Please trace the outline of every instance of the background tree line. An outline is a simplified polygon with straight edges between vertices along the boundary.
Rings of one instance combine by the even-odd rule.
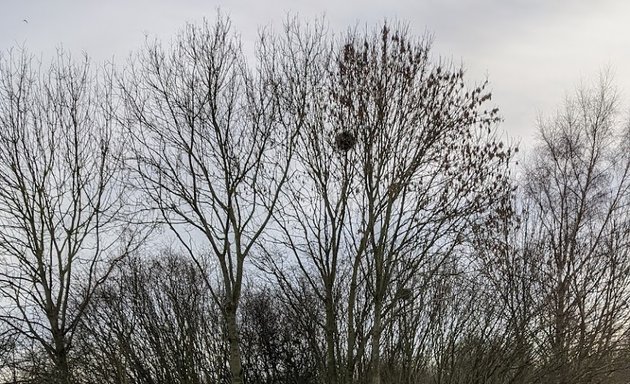
[[[333,35],[322,22],[303,24],[290,19],[280,32],[261,31],[255,58],[247,58],[227,19],[187,27],[168,45],[149,40],[123,68],[97,67],[61,52],[49,66],[37,62],[25,52],[9,51],[0,58],[0,375],[5,382],[67,383],[623,383],[630,377],[629,248],[630,127],[620,112],[616,91],[609,76],[576,92],[551,119],[540,121],[537,145],[520,166],[514,162],[516,147],[501,141],[500,117],[485,83],[469,84],[462,68],[430,55],[431,39],[412,37],[402,25],[385,24],[377,29]]]

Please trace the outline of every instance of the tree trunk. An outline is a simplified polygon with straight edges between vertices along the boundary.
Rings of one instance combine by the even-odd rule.
[[[59,319],[55,316],[51,316],[48,318],[51,326],[51,330],[54,348],[53,354],[54,370],[54,376],[52,379],[52,383],[66,384],[70,384],[70,370],[68,362],[68,350],[63,331],[59,329]],[[57,312],[50,310],[52,314]]]
[[[56,376],[53,380],[53,382],[61,384],[70,384],[70,371],[68,361],[67,350],[64,345],[63,341],[55,340],[56,349],[55,352],[55,376]]]
[[[229,362],[231,378],[231,384],[244,384],[240,352],[239,345],[240,345],[239,340],[238,329],[236,319],[236,312],[237,306],[232,304],[226,307],[226,318],[227,332],[229,347]]]
[[[335,315],[335,311],[332,294],[332,287],[326,294],[326,330],[325,328],[326,336],[326,384],[337,384],[337,366],[335,356],[335,322],[336,324]]]
[[[358,272],[360,264],[360,258],[357,256],[354,261],[353,266],[348,297],[348,310],[347,325],[348,329],[346,367],[343,382],[346,383],[352,383],[354,378],[355,363],[354,350],[356,342],[355,315],[355,311],[357,291],[357,284]]]
[[[371,384],[380,384],[381,380],[380,365],[381,365],[380,356],[380,341],[382,330],[382,302],[383,300],[378,289],[375,299],[374,314],[374,323],[372,331],[371,350],[371,376],[370,380]]]

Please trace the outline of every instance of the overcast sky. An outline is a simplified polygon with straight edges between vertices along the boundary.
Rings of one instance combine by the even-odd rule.
[[[610,67],[615,75],[617,85],[625,99],[630,90],[630,1],[624,0],[441,0],[400,0],[378,1],[317,0],[313,1],[283,0],[271,1],[241,0],[221,1],[199,0],[75,0],[0,0],[0,50],[5,51],[15,46],[24,46],[32,53],[50,56],[59,45],[74,53],[85,51],[95,60],[100,61],[115,57],[117,62],[141,45],[146,35],[168,40],[187,22],[199,22],[202,18],[215,19],[217,8],[231,17],[246,46],[255,39],[258,27],[270,24],[279,25],[288,13],[295,13],[306,20],[325,15],[333,30],[341,32],[354,25],[375,25],[385,19],[396,19],[408,23],[413,33],[421,36],[427,31],[435,36],[434,53],[464,64],[469,81],[479,82],[488,77],[493,97],[505,120],[501,127],[507,136],[527,146],[535,136],[536,116],[552,114],[572,90],[583,80],[595,80],[602,69]]]

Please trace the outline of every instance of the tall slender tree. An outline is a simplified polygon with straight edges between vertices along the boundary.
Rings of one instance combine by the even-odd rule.
[[[157,213],[158,220],[168,226],[193,259],[198,260],[204,254],[210,254],[218,265],[220,289],[210,283],[213,277],[209,276],[207,282],[223,312],[230,349],[230,365],[233,384],[243,380],[237,317],[246,263],[250,255],[255,252],[277,206],[280,194],[290,175],[296,139],[301,129],[305,106],[304,95],[308,87],[296,79],[309,72],[309,52],[288,34],[284,40],[274,40],[269,36],[261,36],[257,60],[251,70],[243,55],[239,41],[230,30],[230,22],[222,17],[215,25],[187,26],[170,47],[166,48],[157,43],[147,45],[131,66],[122,82],[130,134],[134,139],[133,158],[135,162],[136,182],[145,197],[146,208]],[[287,50],[293,50],[305,58],[297,61],[284,60]]]
[[[46,351],[54,368],[52,376],[56,382],[70,383],[72,374],[69,359],[77,326],[96,289],[104,282],[114,265],[134,243],[134,233],[121,224],[125,195],[120,183],[122,146],[114,119],[112,85],[107,76],[99,76],[91,69],[88,58],[76,62],[61,51],[49,67],[37,63],[26,53],[9,52],[0,62],[0,195],[0,290],[3,302],[0,311],[0,320],[24,337],[34,340]]]
[[[628,126],[619,117],[616,92],[609,77],[603,76],[596,87],[582,87],[565,105],[555,118],[540,123],[540,143],[533,158],[526,168],[524,184],[524,206],[531,221],[526,228],[531,231],[525,249],[538,266],[540,308],[539,333],[547,381],[560,383],[591,382],[609,374],[609,365],[616,353],[620,333],[627,330],[627,287],[630,282],[628,254],[630,179],[630,158],[628,154]]]

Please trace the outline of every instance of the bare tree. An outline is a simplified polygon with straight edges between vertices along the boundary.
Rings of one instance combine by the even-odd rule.
[[[349,230],[360,235],[353,245],[354,265],[349,291],[351,301],[357,283],[355,270],[363,273],[372,307],[370,353],[370,375],[372,383],[380,383],[381,332],[393,317],[392,308],[406,294],[405,290],[417,273],[424,273],[426,279],[464,244],[468,230],[473,224],[485,222],[500,213],[508,186],[507,165],[511,150],[494,140],[490,133],[498,110],[482,110],[481,106],[491,97],[481,86],[468,91],[463,80],[463,71],[443,64],[432,64],[429,58],[429,44],[425,41],[414,43],[403,29],[391,30],[387,25],[377,34],[360,38],[352,36],[344,46],[338,60],[339,91],[332,95],[339,106],[336,123],[340,133],[349,132],[356,137],[356,146],[344,153],[358,169],[358,188],[351,198],[359,210],[349,223]],[[348,327],[352,335],[352,309],[349,305]]]
[[[628,155],[628,125],[619,118],[616,93],[610,77],[603,76],[596,87],[582,87],[566,103],[554,118],[541,121],[538,146],[526,163],[516,201],[519,220],[516,226],[505,226],[505,235],[484,236],[491,244],[477,247],[487,262],[485,273],[495,287],[496,296],[505,306],[503,317],[516,352],[512,361],[514,373],[513,382],[586,383],[607,381],[620,366],[618,362],[628,328],[628,291],[630,265],[628,261],[628,211],[630,159]]]
[[[124,206],[124,194],[118,182],[121,168],[121,147],[113,117],[112,88],[105,75],[100,77],[91,69],[87,57],[76,63],[61,51],[48,69],[34,62],[29,55],[10,53],[0,61],[0,224],[0,290],[3,302],[0,319],[14,331],[37,342],[46,352],[54,367],[53,377],[60,383],[70,383],[71,371],[68,360],[77,326],[96,289],[105,281],[113,266],[133,243],[134,237],[118,220]]]
[[[243,377],[239,347],[237,317],[246,261],[256,249],[276,207],[280,193],[290,174],[295,139],[301,125],[304,103],[301,97],[301,83],[290,83],[291,76],[302,73],[305,69],[280,60],[283,53],[265,36],[261,37],[260,54],[253,71],[248,68],[238,40],[231,34],[229,21],[221,19],[214,25],[188,26],[168,50],[157,43],[147,45],[130,68],[122,83],[130,131],[134,139],[134,154],[137,182],[144,194],[147,208],[158,213],[158,220],[170,227],[180,243],[196,261],[202,254],[210,254],[218,265],[220,289],[209,283],[213,277],[208,276],[208,284],[223,312],[230,349],[230,366],[233,383],[242,383]]]
[[[84,318],[77,346],[83,352],[82,369],[89,382],[124,383],[128,382],[139,383],[174,382],[188,383],[229,382],[229,372],[226,366],[228,350],[223,334],[220,309],[215,305],[205,281],[204,274],[187,255],[181,255],[168,250],[156,255],[139,253],[129,258],[119,266],[110,279],[97,293]]]
[[[379,32],[362,34],[352,32],[335,48],[332,58],[326,49],[331,43],[321,42],[317,45],[323,52],[317,79],[326,76],[316,84],[321,91],[309,104],[296,174],[286,194],[287,201],[278,215],[284,238],[281,248],[292,253],[303,275],[323,303],[325,310],[326,382],[353,382],[358,369],[374,383],[380,382],[382,333],[404,308],[399,303],[421,294],[413,291],[412,279],[428,281],[439,265],[463,245],[472,225],[486,223],[503,214],[509,183],[507,166],[512,150],[495,139],[492,131],[497,118],[497,109],[481,109],[490,97],[483,86],[470,88],[464,83],[462,70],[430,61],[428,40],[414,41],[403,28],[392,29],[386,24]],[[289,281],[273,254],[267,263],[281,280]],[[368,366],[369,372],[360,370],[359,365]]]
[[[580,88],[575,97],[566,101],[565,108],[553,120],[540,122],[540,145],[526,172],[524,189],[525,207],[536,222],[528,227],[533,233],[527,246],[536,248],[532,253],[540,269],[541,282],[538,295],[542,298],[540,324],[543,358],[548,370],[547,379],[554,382],[589,382],[610,374],[608,364],[615,352],[619,334],[627,327],[627,287],[629,282],[628,243],[628,207],[630,188],[630,158],[628,154],[628,124],[620,125],[617,109],[617,97],[610,78],[603,76],[596,88]]]
[[[298,308],[282,300],[282,290],[277,287],[258,284],[248,288],[244,297],[241,328],[243,339],[243,353],[248,381],[255,383],[320,383],[322,372],[317,360],[317,348],[313,348],[312,338],[318,338],[319,329],[315,324],[321,316],[321,309],[311,293],[304,292]]]
[[[536,255],[539,251],[532,239],[538,234],[530,228],[537,225],[537,218],[525,211],[521,204],[523,197],[519,192],[512,198],[515,209],[515,215],[494,227],[477,228],[476,239],[472,254],[479,276],[487,293],[493,300],[485,306],[496,308],[494,315],[498,324],[497,332],[493,335],[500,340],[505,347],[501,351],[503,357],[499,371],[501,382],[524,383],[535,381],[538,361],[536,354],[538,334],[536,320],[540,315],[540,285],[543,280],[540,275],[539,260]]]

